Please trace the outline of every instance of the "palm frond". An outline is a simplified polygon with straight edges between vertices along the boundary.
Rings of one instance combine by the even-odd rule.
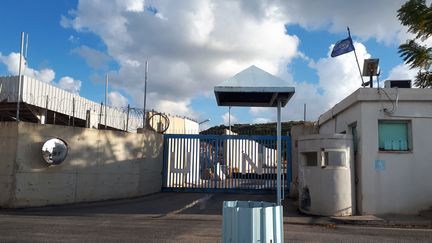
[[[432,72],[428,71],[423,71],[425,72],[419,72],[416,77],[415,84],[417,87],[422,88],[432,88]]]
[[[410,0],[403,5],[402,5],[398,12],[397,16],[401,22],[405,26],[409,26],[408,31],[416,35],[416,39],[419,38],[424,40],[432,36],[432,6],[428,7],[425,2],[425,0]]]
[[[408,42],[399,46],[399,50],[398,52],[403,59],[405,63],[411,67],[412,68],[418,68],[422,69],[427,70],[431,67],[432,63],[432,48],[428,48],[424,46],[418,44],[413,40],[409,40]]]

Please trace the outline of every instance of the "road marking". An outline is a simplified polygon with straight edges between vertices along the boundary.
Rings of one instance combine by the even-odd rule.
[[[170,215],[177,214],[183,211],[193,207],[198,204],[200,204],[202,205],[210,199],[213,195],[210,194],[194,201],[182,208],[168,213],[167,215]]]
[[[155,218],[161,218],[166,216],[170,216],[181,213],[183,211],[193,207],[198,204],[201,204],[200,209],[202,209],[204,208],[204,204],[214,195],[211,194],[209,194],[205,196],[192,202],[180,209],[156,216],[152,217]]]

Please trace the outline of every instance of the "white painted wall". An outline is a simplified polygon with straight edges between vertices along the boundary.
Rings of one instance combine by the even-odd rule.
[[[331,119],[328,112],[323,115],[329,117],[321,120],[320,133],[338,132],[349,131],[348,126],[357,121],[358,141],[357,172],[360,180],[357,194],[358,208],[362,214],[379,214],[392,213],[413,214],[432,206],[432,178],[430,174],[432,170],[432,152],[431,148],[432,136],[432,90],[409,89],[405,90],[386,89],[395,104],[396,97],[398,97],[397,109],[393,114],[385,113],[384,109],[391,110],[393,106],[383,94],[378,94],[376,89],[363,89],[355,92],[356,97],[348,97],[352,102],[341,101],[347,103],[343,107],[336,105],[334,110],[338,110]],[[386,152],[378,150],[378,123],[379,119],[392,120],[411,120],[413,150],[408,152]],[[375,167],[375,160],[383,160],[386,167],[382,170]]]

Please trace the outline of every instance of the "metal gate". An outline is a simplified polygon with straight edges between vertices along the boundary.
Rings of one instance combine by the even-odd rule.
[[[164,138],[163,186],[163,191],[197,191],[212,192],[219,191],[224,192],[257,191],[276,191],[277,175],[277,136],[218,135],[202,135],[166,134]],[[282,136],[282,185],[283,191],[288,191],[291,180],[291,140],[289,136]]]

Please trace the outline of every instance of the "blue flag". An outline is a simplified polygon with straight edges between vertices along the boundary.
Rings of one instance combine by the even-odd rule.
[[[351,37],[348,37],[348,38],[338,41],[335,45],[332,51],[331,56],[331,57],[335,57],[352,51],[354,50],[354,46]]]

